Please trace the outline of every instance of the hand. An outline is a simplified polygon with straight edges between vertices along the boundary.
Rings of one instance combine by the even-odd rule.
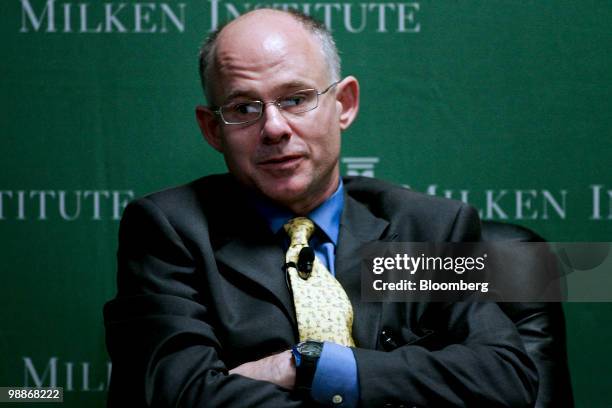
[[[295,383],[296,369],[291,350],[287,350],[255,361],[245,363],[229,371],[230,374],[237,374],[257,380],[266,381],[276,384],[285,389],[293,390]]]

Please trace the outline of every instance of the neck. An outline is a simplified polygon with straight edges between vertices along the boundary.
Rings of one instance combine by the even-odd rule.
[[[305,216],[321,205],[324,202],[335,193],[339,185],[339,176],[337,176],[332,183],[331,183],[323,190],[319,192],[309,193],[306,199],[288,203],[278,203],[291,210],[295,214],[299,216]]]

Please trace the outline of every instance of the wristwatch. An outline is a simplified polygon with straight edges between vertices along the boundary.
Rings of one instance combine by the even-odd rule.
[[[312,384],[317,366],[323,347],[323,343],[315,341],[305,341],[293,346],[292,351],[296,366],[296,381],[295,388],[297,392],[309,395],[312,388]]]

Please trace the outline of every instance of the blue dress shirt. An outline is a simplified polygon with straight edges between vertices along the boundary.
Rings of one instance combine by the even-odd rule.
[[[357,406],[359,392],[356,362],[351,348],[325,341],[314,377],[311,394],[314,400],[322,404],[345,408],[352,408]],[[340,220],[344,204],[344,190],[342,181],[340,178],[338,189],[324,202],[307,215],[323,234],[314,234],[309,243],[318,258],[335,277],[335,250],[338,240]],[[293,213],[259,197],[254,197],[254,204],[259,213],[266,219],[272,231],[276,234],[281,232],[284,224],[296,215]],[[289,243],[287,238],[286,242],[287,248]]]

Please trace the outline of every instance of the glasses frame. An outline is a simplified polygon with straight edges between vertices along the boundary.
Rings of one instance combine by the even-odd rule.
[[[216,107],[211,107],[213,113],[219,116],[225,125],[243,125],[253,123],[259,120],[263,115],[266,105],[273,104],[278,108],[280,112],[286,112],[281,106],[279,101],[287,96],[287,94],[272,101],[252,100],[247,102],[255,102],[261,104],[261,108],[257,117],[257,118],[242,122],[234,122],[226,120],[223,114],[223,108],[227,106],[227,105]],[[302,114],[316,109],[319,105],[319,96],[326,94],[330,90],[337,85],[341,81],[335,81],[324,90],[320,92],[313,88],[309,88],[298,90],[292,93],[298,93],[306,91],[316,91],[316,102],[313,108],[300,112],[292,113],[296,115]]]

